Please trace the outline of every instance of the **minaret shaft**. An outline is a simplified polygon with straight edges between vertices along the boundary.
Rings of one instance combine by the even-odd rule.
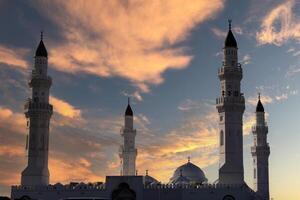
[[[127,110],[126,110],[124,122],[125,126],[121,129],[123,140],[123,146],[122,144],[120,148],[120,152],[121,166],[121,175],[126,176],[134,176],[136,173],[136,164],[137,150],[135,147],[135,143],[136,131],[133,127],[133,118],[132,111],[129,104],[128,105]],[[128,112],[128,109],[130,109],[130,112]]]
[[[252,131],[254,140],[254,144],[251,148],[251,152],[252,154],[254,167],[253,171],[254,189],[264,200],[269,200],[269,165],[268,160],[270,153],[270,148],[267,139],[268,127],[265,120],[265,114],[261,103],[260,100],[259,101],[256,113],[256,124],[252,127]],[[262,110],[258,110],[260,104]]]
[[[242,79],[242,70],[241,66],[238,62],[238,48],[234,37],[230,29],[229,30],[227,37],[225,41],[224,54],[224,59],[222,67],[218,70],[218,74],[221,84],[221,93],[220,97],[216,99],[216,105],[219,115],[219,136],[220,140],[219,147],[219,183],[226,184],[244,184],[243,151],[243,115],[245,108],[245,102],[244,97],[241,91],[240,83]]]
[[[28,157],[28,164],[22,173],[21,181],[21,185],[32,186],[49,185],[48,155],[49,139],[49,128],[50,120],[53,110],[52,104],[49,104],[49,90],[52,82],[51,78],[47,74],[47,55],[42,54],[46,52],[44,45],[41,47],[41,41],[36,54],[34,67],[32,71],[31,76],[29,83],[29,86],[32,90],[32,97],[28,99],[25,105],[25,115],[29,122],[29,134]],[[41,48],[44,52],[43,51],[41,55]]]

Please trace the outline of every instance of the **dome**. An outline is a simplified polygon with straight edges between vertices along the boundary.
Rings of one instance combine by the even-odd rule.
[[[148,175],[144,175],[146,176],[143,176],[143,181],[144,185],[150,185],[159,183],[156,179]]]
[[[171,183],[178,179],[180,177],[184,177],[189,180],[190,183],[200,183],[207,182],[207,178],[205,176],[204,172],[197,166],[190,162],[187,162],[187,163],[177,168],[174,173],[171,179],[170,180]]]

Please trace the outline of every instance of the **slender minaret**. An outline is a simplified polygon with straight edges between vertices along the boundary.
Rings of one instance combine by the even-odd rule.
[[[121,175],[126,176],[134,176],[136,173],[136,164],[137,150],[135,147],[135,141],[136,131],[133,127],[133,112],[130,105],[129,98],[128,99],[128,104],[125,113],[125,126],[121,129],[121,134],[124,139],[123,140],[123,145],[121,145],[120,152],[120,156],[122,168],[121,171]]]
[[[221,84],[221,96],[216,99],[216,105],[219,115],[219,136],[220,140],[219,145],[219,183],[224,184],[244,184],[243,152],[243,115],[245,108],[245,101],[240,89],[240,84],[242,77],[242,70],[241,66],[238,62],[238,50],[236,41],[231,30],[231,20],[229,20],[229,30],[225,41],[223,66],[218,70],[218,74]]]
[[[21,185],[32,186],[49,185],[48,155],[49,137],[49,126],[50,120],[53,110],[52,104],[49,104],[49,91],[52,81],[51,77],[47,76],[47,51],[43,42],[43,35],[41,32],[41,40],[35,54],[35,63],[31,75],[29,82],[29,86],[32,90],[32,98],[29,98],[25,105],[25,115],[29,122],[29,141],[28,150],[28,165],[22,173],[21,181]]]
[[[253,158],[254,169],[253,173],[254,183],[254,191],[255,191],[265,200],[269,200],[269,173],[268,160],[270,153],[270,148],[268,143],[267,142],[267,138],[268,128],[266,123],[265,118],[264,108],[260,100],[260,96],[259,94],[256,110],[256,124],[252,127],[252,131],[254,139],[254,144],[251,148],[251,150]]]

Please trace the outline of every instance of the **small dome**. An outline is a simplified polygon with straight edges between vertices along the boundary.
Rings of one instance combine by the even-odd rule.
[[[35,54],[35,56],[42,57],[47,57],[48,56],[47,51],[43,42],[43,40],[41,40]]]
[[[177,181],[178,177],[182,177],[182,176],[189,180],[190,183],[200,183],[207,182],[207,178],[205,176],[204,172],[198,167],[192,163],[191,162],[187,162],[187,163],[177,168],[174,173],[170,181],[172,184],[176,179]]]
[[[256,112],[264,112],[264,108],[259,98],[256,109]]]
[[[125,112],[125,116],[133,116],[133,112],[130,105],[128,103],[128,105]]]
[[[156,179],[148,175],[144,175],[146,176],[143,176],[143,179],[144,185],[148,185],[157,184],[159,183]]]
[[[180,185],[189,184],[190,182],[190,180],[184,176],[183,177],[182,175],[178,177],[171,181],[171,184]]]

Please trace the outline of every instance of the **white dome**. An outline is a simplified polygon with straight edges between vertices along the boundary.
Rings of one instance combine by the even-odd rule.
[[[143,176],[143,179],[144,185],[149,185],[158,184],[159,183],[156,179],[152,177],[147,174],[146,176]]]
[[[190,162],[187,163],[177,168],[174,173],[171,179],[170,178],[170,183],[172,183],[177,180],[181,176],[183,176],[188,179],[190,183],[202,183],[207,182],[207,178],[205,176],[204,172],[198,167],[192,163]]]

